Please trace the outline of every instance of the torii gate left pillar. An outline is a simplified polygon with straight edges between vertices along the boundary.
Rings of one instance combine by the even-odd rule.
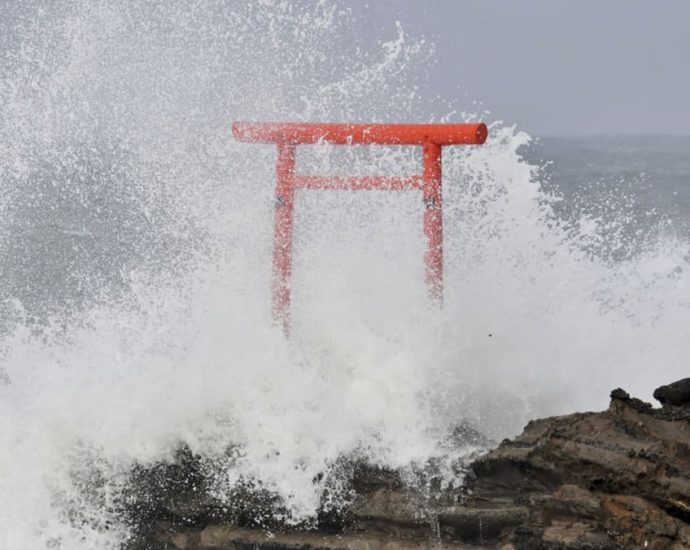
[[[289,331],[290,285],[292,262],[292,235],[295,189],[406,190],[422,190],[424,209],[424,232],[427,243],[425,255],[425,277],[431,299],[441,304],[443,295],[442,167],[442,146],[462,144],[484,144],[488,134],[486,124],[345,124],[323,123],[259,123],[235,122],[232,129],[234,137],[240,141],[277,144],[276,181],[276,205],[274,226],[273,273],[273,316],[287,335]],[[394,176],[371,176],[351,177],[329,176],[309,176],[295,174],[295,150],[297,145],[321,143],[321,142],[345,145],[358,144],[403,145],[421,145],[423,149],[423,172],[421,176],[398,177]]]

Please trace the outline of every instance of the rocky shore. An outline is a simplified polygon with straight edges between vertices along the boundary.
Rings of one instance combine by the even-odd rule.
[[[500,445],[463,467],[465,475],[462,486],[447,490],[421,492],[403,481],[398,473],[356,463],[348,471],[354,497],[349,505],[338,511],[322,511],[311,525],[288,529],[272,518],[281,503],[255,486],[239,487],[230,507],[218,503],[205,492],[198,458],[182,449],[178,462],[135,472],[127,511],[139,534],[127,550],[182,550],[451,549],[474,548],[525,549],[611,549],[620,548],[679,549],[690,548],[690,378],[658,389],[654,395],[663,405],[658,409],[617,389],[611,393],[610,407],[602,412],[572,414],[529,422],[521,435]],[[481,437],[466,426],[457,433],[466,440]]]

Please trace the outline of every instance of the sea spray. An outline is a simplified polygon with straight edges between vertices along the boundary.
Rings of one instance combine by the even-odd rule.
[[[352,40],[362,15],[335,2],[230,4],[225,2],[64,2],[16,8],[0,81],[0,164],[3,190],[0,247],[2,330],[0,359],[0,541],[5,548],[83,550],[120,547],[129,530],[118,507],[133,469],[172,460],[181,445],[223,469],[216,473],[214,493],[229,496],[238,483],[253,480],[278,498],[290,522],[308,520],[320,506],[330,472],[343,456],[360,456],[377,465],[412,470],[453,453],[443,441],[463,419],[496,439],[516,432],[530,417],[603,406],[609,389],[622,383],[635,394],[647,396],[660,379],[680,378],[688,348],[686,329],[689,318],[687,243],[659,236],[625,258],[610,258],[615,242],[592,249],[602,232],[595,215],[566,221],[553,214],[553,196],[542,191],[537,171],[518,154],[529,136],[494,122],[486,146],[448,149],[444,152],[446,300],[442,311],[428,304],[423,281],[422,199],[414,193],[299,193],[296,212],[293,334],[288,341],[270,319],[270,275],[274,169],[274,148],[234,143],[229,135],[232,120],[423,121],[443,119],[455,106],[418,94],[420,67],[433,60],[433,47],[393,23],[374,39]],[[418,173],[420,152],[407,148],[343,151],[323,146],[299,153],[298,171]],[[226,464],[228,449],[240,449]]]

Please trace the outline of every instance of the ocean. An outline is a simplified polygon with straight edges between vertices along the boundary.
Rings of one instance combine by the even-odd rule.
[[[183,443],[214,466],[214,493],[229,498],[237,484],[251,479],[280,500],[287,523],[309,520],[327,495],[338,505],[338,465],[344,456],[410,472],[433,461],[451,484],[458,481],[454,464],[477,448],[452,449],[446,444],[454,428],[464,420],[494,440],[514,435],[533,417],[606,408],[610,391],[619,386],[647,400],[655,387],[687,375],[690,316],[690,137],[540,137],[462,110],[463,104],[421,94],[417,86],[434,48],[395,25],[371,45],[352,44],[355,16],[336,2],[299,5],[269,1],[231,6],[219,1],[95,3],[73,0],[14,8],[0,67],[0,497],[0,548],[84,550],[120,548],[132,533],[119,511],[132,468],[170,460]],[[234,120],[375,121],[472,121],[486,119],[491,131],[486,145],[444,149],[445,300],[442,309],[429,303],[425,287],[421,197],[415,192],[303,192],[296,197],[291,338],[274,325],[270,313],[275,151],[272,146],[235,143],[229,131]],[[298,152],[297,169],[304,173],[419,173],[421,154],[413,147],[339,149],[321,144]]]
[[[556,210],[560,216],[571,217],[594,212],[609,213],[609,219],[630,215],[629,233],[634,234],[661,229],[682,239],[687,239],[690,233],[690,136],[632,136],[618,135],[604,136],[596,135],[583,137],[544,137],[535,141],[524,153],[527,162],[543,166],[543,188],[564,198]]]

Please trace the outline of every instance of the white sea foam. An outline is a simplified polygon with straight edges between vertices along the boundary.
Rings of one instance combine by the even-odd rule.
[[[232,120],[440,120],[451,108],[415,93],[420,66],[433,59],[433,49],[393,24],[376,40],[355,40],[359,16],[333,2],[295,3],[264,1],[245,8],[208,0],[201,2],[54,3],[37,13],[21,11],[0,82],[0,160],[3,176],[2,266],[7,272],[0,371],[0,547],[15,550],[117,548],[127,532],[107,509],[131,465],[167,459],[181,441],[206,457],[220,456],[229,445],[240,445],[242,454],[216,489],[221,493],[240,476],[256,478],[284,499],[295,520],[311,516],[318,505],[323,486],[312,481],[344,454],[362,451],[374,462],[400,468],[444,453],[438,442],[463,418],[495,438],[516,433],[530,417],[605,406],[609,389],[620,385],[646,398],[655,385],[683,375],[690,307],[686,243],[660,238],[626,261],[615,261],[589,251],[602,238],[598,219],[585,217],[575,227],[556,220],[532,169],[516,152],[528,136],[495,123],[486,146],[445,150],[446,302],[441,312],[428,305],[424,285],[420,198],[414,193],[302,193],[297,196],[292,338],[287,341],[269,316],[274,148],[233,143],[229,133]],[[417,172],[420,155],[405,149],[349,153],[322,146],[300,154],[299,170]],[[93,471],[106,481],[83,489]],[[27,259],[36,269],[17,267]]]

